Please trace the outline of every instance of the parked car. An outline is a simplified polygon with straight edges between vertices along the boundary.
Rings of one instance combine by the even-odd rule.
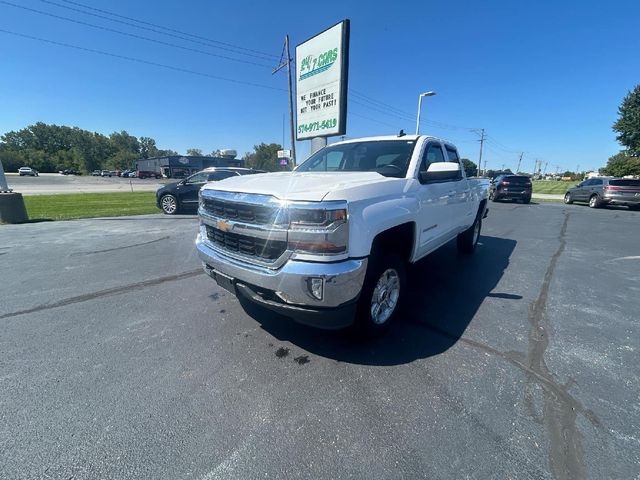
[[[366,332],[376,333],[385,329],[395,318],[410,287],[405,273],[408,266],[455,239],[460,253],[471,254],[476,250],[487,205],[489,180],[480,178],[468,179],[455,146],[432,136],[400,135],[348,140],[332,144],[313,154],[294,171],[227,179],[223,182],[206,184],[201,191],[200,226],[195,246],[205,270],[219,285],[237,296],[305,324],[327,329],[347,327],[355,322]]]
[[[92,172],[92,176],[101,176],[101,172],[103,171],[100,170],[95,170]]]
[[[139,171],[141,170],[137,171],[137,178],[143,179],[148,178],[154,178],[158,179],[162,178],[162,177],[161,173],[153,171]]]
[[[524,203],[528,203],[531,201],[532,191],[532,183],[530,177],[518,175],[500,175],[495,178],[490,187],[490,199],[495,202],[502,200],[519,200]]]
[[[74,169],[66,169],[61,171],[60,170],[60,174],[65,175],[81,175],[82,173]]]
[[[113,176],[113,172],[106,170],[102,170],[100,176],[105,177],[111,177]]]
[[[184,210],[197,210],[199,199],[198,195],[201,188],[208,182],[216,182],[231,177],[261,173],[261,171],[245,168],[223,167],[212,167],[196,173],[179,182],[171,183],[160,187],[156,192],[157,206],[166,214],[172,215]]]
[[[121,177],[126,178],[128,178],[131,171],[132,170],[126,169],[125,170],[121,172]]]
[[[22,176],[38,176],[38,172],[35,170],[29,167],[20,167],[18,170],[19,175]]]
[[[584,181],[568,190],[565,195],[564,200],[565,204],[570,204],[574,202],[587,202],[590,208],[597,208],[606,205],[626,205],[629,209],[636,210],[640,210],[640,180],[632,179],[609,177],[596,177]]]

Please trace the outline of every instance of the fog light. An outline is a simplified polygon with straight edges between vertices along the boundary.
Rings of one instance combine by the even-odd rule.
[[[318,300],[323,300],[323,289],[324,283],[323,278],[312,278],[307,278],[308,289],[311,295]]]

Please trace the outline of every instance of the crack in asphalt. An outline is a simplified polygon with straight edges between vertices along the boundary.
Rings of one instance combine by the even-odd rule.
[[[27,309],[0,315],[0,319],[3,319],[25,314],[37,312],[65,306],[72,304],[79,303],[102,297],[110,296],[142,289],[172,281],[176,281],[204,274],[204,270],[198,269],[167,276],[107,289],[91,293],[68,298],[52,303],[44,304]]]
[[[543,424],[549,437],[549,465],[553,477],[558,480],[583,479],[587,476],[581,434],[576,423],[578,413],[584,415],[592,424],[599,426],[600,422],[593,412],[584,408],[567,390],[575,383],[572,378],[564,385],[559,384],[547,365],[544,356],[549,343],[549,334],[551,327],[547,313],[547,305],[550,287],[558,261],[566,246],[566,234],[570,214],[566,213],[558,238],[559,244],[548,265],[538,297],[531,304],[529,310],[529,321],[530,325],[528,354],[524,362],[527,366],[528,383],[525,389],[525,403],[533,419]],[[545,379],[540,383],[543,391],[543,401],[542,420],[536,415],[534,403],[534,392],[531,381]]]
[[[71,254],[71,256],[86,255],[92,254],[103,253],[130,248],[147,245],[161,241],[166,240],[170,238],[170,236],[165,236],[157,239],[139,243],[117,247],[101,250],[90,251],[84,252],[76,252]]]
[[[480,342],[464,337],[459,337],[435,326],[424,324],[418,324],[441,335],[503,359],[522,370],[527,375],[527,384],[525,388],[525,405],[534,420],[544,425],[549,437],[549,462],[552,475],[558,480],[586,479],[586,469],[580,433],[576,424],[577,415],[582,414],[593,426],[601,427],[600,420],[592,411],[583,407],[567,390],[576,383],[572,378],[564,385],[558,383],[545,363],[544,355],[549,342],[547,332],[550,328],[546,310],[550,286],[558,261],[566,246],[566,233],[570,214],[566,213],[565,218],[558,237],[560,244],[552,257],[545,273],[541,289],[535,301],[530,305],[529,320],[531,327],[529,334],[529,351],[527,357],[519,352],[503,352]],[[536,416],[533,384],[540,385],[544,394],[543,418]]]

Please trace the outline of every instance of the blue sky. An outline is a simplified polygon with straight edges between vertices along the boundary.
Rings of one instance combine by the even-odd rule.
[[[640,36],[637,29],[640,1],[515,1],[319,2],[260,2],[73,0],[98,8],[276,56],[281,52],[284,34],[289,33],[293,46],[345,17],[351,19],[351,56],[349,86],[355,93],[349,97],[348,137],[414,131],[418,92],[435,89],[437,96],[426,99],[422,119],[440,124],[423,124],[422,131],[456,142],[463,155],[477,162],[478,136],[466,128],[485,128],[488,135],[485,153],[489,168],[516,167],[520,150],[525,152],[521,169],[531,171],[536,157],[549,163],[548,169],[596,169],[620,149],[611,130],[622,97],[640,81]],[[217,148],[235,148],[242,154],[261,142],[283,142],[282,123],[288,104],[285,74],[272,75],[269,66],[278,61],[243,49],[244,55],[138,29],[60,7],[82,8],[64,0],[5,0],[26,7],[199,50],[262,64],[258,66],[154,43],[25,11],[0,2],[0,29],[25,34],[199,72],[272,87],[276,90],[239,84],[52,45],[0,32],[0,133],[39,121],[77,126],[106,134],[123,129],[134,135],[154,137],[160,147],[184,151],[191,146],[207,152]],[[396,116],[389,109],[362,98],[362,94],[407,113]],[[308,141],[299,143],[299,159],[309,154]]]

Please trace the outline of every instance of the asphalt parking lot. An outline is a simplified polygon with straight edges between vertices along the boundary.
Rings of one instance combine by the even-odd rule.
[[[160,183],[166,183],[166,180],[110,177],[101,177],[89,175],[76,176],[72,175],[63,175],[56,173],[41,173],[38,177],[26,176],[21,176],[17,174],[7,173],[7,180],[10,188],[24,195],[61,194],[68,193],[90,193],[155,191]]]
[[[193,247],[197,218],[150,216],[0,226],[0,478],[120,479],[379,478],[591,478],[640,479],[640,325],[640,213],[621,208],[592,210],[584,206],[553,204],[492,204],[476,256],[460,257],[451,244],[427,258],[411,271],[410,304],[404,319],[386,337],[364,342],[344,333],[311,330],[255,308],[246,309],[202,273]]]

